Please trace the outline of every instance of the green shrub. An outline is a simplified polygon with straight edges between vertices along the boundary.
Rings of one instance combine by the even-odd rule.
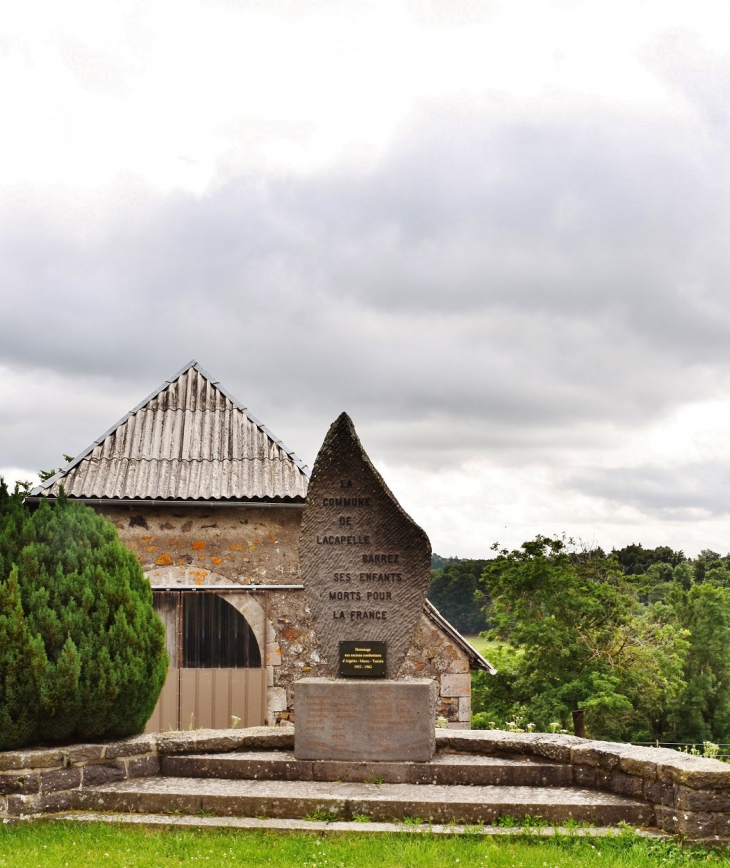
[[[113,526],[96,512],[61,495],[53,508],[47,502],[18,522],[18,501],[0,487],[0,542],[6,547],[0,564],[8,573],[0,576],[0,750],[31,743],[127,736],[142,731],[154,708],[167,673],[164,627],[153,610],[151,590],[134,555],[122,545]]]
[[[32,635],[23,612],[17,572],[17,567],[13,566],[7,579],[0,582],[0,750],[21,746],[32,740],[35,732],[38,706],[37,678],[45,665],[45,656],[42,640]]]

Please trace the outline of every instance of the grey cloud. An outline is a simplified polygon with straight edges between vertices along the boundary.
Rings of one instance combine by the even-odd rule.
[[[38,371],[57,370],[72,380],[97,375],[140,398],[192,356],[197,358],[310,462],[330,420],[346,408],[379,453],[415,463],[446,464],[486,450],[507,460],[526,448],[548,461],[566,446],[597,448],[623,428],[647,425],[684,400],[719,394],[730,380],[729,304],[725,297],[729,255],[722,236],[730,214],[729,190],[719,182],[722,149],[684,119],[641,117],[612,106],[567,101],[555,95],[539,103],[508,104],[494,96],[475,106],[428,104],[415,113],[389,151],[376,164],[345,163],[313,176],[222,175],[205,195],[157,194],[129,177],[83,202],[70,204],[72,193],[24,190],[0,193],[0,277],[7,323],[37,325],[34,336],[16,326],[4,330],[0,361]],[[89,442],[114,420],[100,418],[84,439]],[[98,418],[90,408],[83,425]]]
[[[59,467],[63,463],[62,453],[78,454],[143,397],[134,386],[118,379],[93,376],[93,358],[89,358],[87,375],[60,375],[49,369],[0,368],[0,445],[0,468],[16,466],[34,474],[39,468]]]
[[[645,62],[659,78],[685,99],[708,124],[726,133],[730,122],[730,61],[727,57],[716,54],[705,45],[698,33],[686,28],[672,28],[661,34],[645,47],[642,53]]]
[[[580,477],[575,477],[565,483],[565,487],[618,504],[628,504],[634,506],[647,516],[684,521],[701,521],[711,518],[718,518],[730,514],[730,466],[712,462],[662,468],[645,466],[633,468],[621,467],[581,472]]]

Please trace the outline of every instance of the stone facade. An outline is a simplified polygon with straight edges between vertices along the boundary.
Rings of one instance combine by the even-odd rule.
[[[114,524],[123,543],[134,552],[154,585],[178,586],[183,585],[301,585],[298,551],[302,508],[273,505],[259,508],[232,506],[190,506],[177,503],[123,504],[118,502],[94,507]],[[267,724],[286,724],[294,722],[292,685],[298,678],[332,674],[317,643],[302,590],[282,590],[253,595],[247,592],[227,597],[248,620],[264,653],[267,672]],[[471,696],[468,655],[424,613],[420,619],[412,645],[398,673],[398,677],[416,678],[431,677],[439,683],[437,715],[446,718],[449,728],[466,729],[470,728]]]
[[[423,613],[421,617],[410,649],[399,671],[399,677],[418,678],[428,677],[434,679],[438,686],[437,717],[446,719],[448,728],[457,729],[471,729],[471,680],[469,658],[459,646]]]
[[[201,585],[204,572],[215,572],[231,583],[250,584],[295,584],[301,581],[297,551],[302,509],[296,508],[192,507],[171,502],[167,504],[106,504],[95,508],[115,525],[123,543],[135,553],[146,572],[169,566],[182,566],[201,570]]]

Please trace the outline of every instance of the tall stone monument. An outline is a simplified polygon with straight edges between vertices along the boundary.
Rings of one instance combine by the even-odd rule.
[[[364,451],[350,418],[344,412],[329,429],[313,468],[300,538],[300,561],[307,602],[319,642],[334,677],[302,679],[294,684],[295,720],[295,754],[299,759],[429,760],[433,754],[436,687],[430,679],[400,680],[396,676],[413,640],[430,581],[431,548],[426,534],[404,511]]]

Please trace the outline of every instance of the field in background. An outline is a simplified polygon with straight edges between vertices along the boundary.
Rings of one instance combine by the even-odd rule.
[[[486,639],[481,637],[477,634],[464,635],[465,639],[481,654],[488,657],[488,650],[496,644]]]

